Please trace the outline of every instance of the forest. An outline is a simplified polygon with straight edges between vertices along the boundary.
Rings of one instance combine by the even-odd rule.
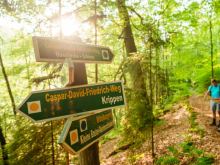
[[[216,118],[211,112],[209,101],[218,106],[220,95],[213,98],[212,88],[208,88],[211,84],[211,78],[220,83],[220,0],[214,0],[51,0],[0,0],[0,121],[0,165],[127,165],[220,165],[220,132],[220,128],[211,126],[210,122],[215,119],[214,125],[220,125],[220,119],[217,112]],[[76,153],[70,149],[74,144],[79,142],[87,144],[83,149]],[[48,113],[46,118],[41,118],[36,115],[40,112]],[[90,134],[77,136],[88,129],[93,129]],[[68,134],[72,135],[67,143],[63,138]],[[45,47],[46,58],[40,57],[42,52]],[[211,96],[204,97],[205,92],[209,89]],[[96,99],[103,94],[100,105]],[[89,121],[98,123],[103,125],[91,125]],[[67,132],[67,128],[74,129],[71,133]],[[82,113],[78,114],[78,107],[82,109]],[[89,143],[90,139],[97,136],[95,140]],[[45,99],[44,103],[37,100]],[[21,110],[25,104],[26,110]],[[76,110],[70,108],[75,106]],[[220,88],[215,89],[220,92]]]

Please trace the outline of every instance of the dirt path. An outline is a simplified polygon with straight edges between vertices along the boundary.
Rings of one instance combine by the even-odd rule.
[[[154,133],[155,149],[156,157],[160,157],[168,152],[168,146],[172,146],[177,145],[185,141],[187,137],[190,133],[197,148],[201,149],[207,153],[211,154],[215,156],[215,165],[220,165],[220,133],[216,131],[216,127],[209,126],[211,119],[211,113],[209,109],[209,103],[202,100],[202,97],[194,96],[189,99],[189,104],[193,107],[193,111],[197,113],[197,117],[196,121],[200,127],[202,127],[204,131],[204,137],[198,136],[194,133],[189,132],[190,128],[189,119],[190,114],[189,113],[184,105],[180,105],[174,106],[173,110],[160,118],[163,122],[162,126],[157,126]],[[117,144],[120,139],[115,139],[108,142],[101,146],[101,164],[104,165],[152,165],[151,148],[151,143],[148,141],[145,142],[141,148],[134,150],[128,150],[120,152],[114,156],[108,157],[109,154],[117,148]],[[180,164],[188,165],[183,160]]]
[[[161,118],[161,120],[164,123],[160,126],[155,128],[154,136],[155,146],[155,152],[157,156],[159,156],[167,152],[167,147],[173,145],[177,143],[181,143],[184,139],[186,135],[189,128],[188,118],[189,114],[184,108],[184,107],[179,106],[173,107],[177,110],[168,113]],[[142,147],[136,150],[131,150],[133,151],[128,150],[121,152],[111,157],[106,156],[112,152],[116,147],[117,149],[117,144],[118,140],[113,140],[115,141],[110,141],[105,144],[101,147],[101,159],[102,165],[144,165],[148,164],[150,165],[154,163],[152,163],[151,148],[151,143],[148,141],[145,142]]]
[[[197,145],[208,153],[210,153],[214,155],[215,157],[215,165],[220,165],[220,132],[217,131],[217,128],[209,125],[210,124],[212,120],[212,116],[211,112],[209,108],[209,103],[208,101],[204,101],[202,97],[196,96],[194,96],[190,98],[190,103],[194,110],[198,114],[197,117],[197,121],[199,124],[199,125],[203,127],[205,131],[205,136],[198,141],[197,140]]]

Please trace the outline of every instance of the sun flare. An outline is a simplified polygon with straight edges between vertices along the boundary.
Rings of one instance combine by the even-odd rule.
[[[78,33],[80,28],[80,22],[76,20],[77,19],[73,16],[69,17],[71,16],[62,18],[61,23],[62,33],[64,36],[68,36]]]

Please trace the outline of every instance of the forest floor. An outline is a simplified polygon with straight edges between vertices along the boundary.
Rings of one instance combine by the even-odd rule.
[[[160,118],[161,124],[155,127],[154,136],[155,155],[156,154],[155,160],[162,156],[170,154],[170,151],[175,150],[171,148],[179,150],[179,146],[185,142],[189,141],[193,143],[194,148],[203,152],[203,155],[211,155],[215,158],[214,165],[220,165],[220,132],[218,132],[216,127],[209,125],[212,119],[212,115],[209,109],[209,102],[203,100],[202,96],[192,96],[186,104],[180,104],[173,107],[172,110]],[[112,156],[109,156],[113,151],[117,149],[120,136],[107,142],[103,144],[100,148],[100,153],[101,165],[152,165],[153,163],[151,153],[151,143],[148,139],[140,148],[124,150]],[[176,155],[180,161],[178,164],[185,165],[192,164],[195,158],[192,155],[190,158],[189,154]],[[193,114],[196,114],[193,122],[196,127],[192,128],[192,120],[190,116]]]

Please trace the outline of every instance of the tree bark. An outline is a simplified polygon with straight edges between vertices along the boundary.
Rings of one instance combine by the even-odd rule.
[[[157,45],[156,50],[156,64],[155,79],[155,104],[158,104],[159,103],[160,93],[159,86],[160,88],[160,84],[159,81],[160,83],[159,74],[160,76],[159,70],[160,66],[159,55],[159,48]]]
[[[4,165],[9,165],[8,160],[8,156],[7,152],[5,148],[6,142],[5,138],[3,134],[1,126],[0,127],[0,140],[2,152],[2,156]]]
[[[120,18],[123,24],[123,37],[127,55],[128,57],[134,55],[131,53],[136,53],[137,51],[137,49],[135,43],[134,38],[131,27],[130,22],[129,15],[125,4],[125,0],[117,0],[117,4]],[[139,61],[135,61],[132,65],[128,66],[131,68],[129,73],[130,73],[134,90],[137,89],[141,89],[141,91],[137,91],[142,98],[144,98],[145,102],[145,104],[144,106],[146,110],[147,111],[151,113],[152,107],[151,109],[150,101],[146,88],[146,84],[144,75]]]
[[[54,140],[54,132],[53,125],[53,121],[51,121],[50,124],[51,128],[50,126],[51,132],[51,144],[52,158],[52,165],[55,165],[55,153]]]
[[[127,56],[133,55],[131,53],[137,52],[137,50],[134,39],[130,23],[129,15],[125,4],[125,0],[117,0],[118,9],[119,11],[119,15],[121,19],[123,25],[122,36],[124,40],[125,48],[126,48]]]
[[[213,38],[212,33],[213,35],[212,30],[212,19],[211,21],[212,17],[210,15],[209,25],[210,39],[210,47],[211,61],[211,75],[213,79],[214,77],[214,69],[213,54]]]
[[[131,120],[129,121],[131,126],[133,130],[130,131],[131,133],[129,136],[133,136],[133,140],[137,139],[137,134],[135,133],[132,135],[132,131],[133,132],[143,133],[143,128],[147,128],[151,129],[152,147],[152,156],[154,159],[154,151],[153,130],[153,121],[152,102],[152,89],[149,90],[150,94],[148,94],[145,76],[142,69],[141,64],[140,65],[141,60],[134,60],[132,59],[131,65],[129,62],[129,73],[131,77],[133,93],[132,94],[132,99],[139,103],[137,104],[133,102],[129,103],[134,105],[128,105],[134,109],[132,116],[130,116]],[[129,15],[125,4],[125,0],[117,0],[117,4],[120,18],[122,22],[123,26],[123,37],[126,50],[127,54],[127,57],[130,57],[137,53],[137,50],[132,30],[130,23]],[[151,79],[150,77],[150,88],[152,88]],[[150,75],[151,77],[151,72]],[[133,114],[136,113],[135,115]]]
[[[6,83],[7,88],[10,98],[13,110],[14,115],[16,115],[16,107],[13,95],[11,89],[7,74],[6,73],[5,68],[3,62],[1,52],[0,54],[0,63],[2,70],[3,75]]]

